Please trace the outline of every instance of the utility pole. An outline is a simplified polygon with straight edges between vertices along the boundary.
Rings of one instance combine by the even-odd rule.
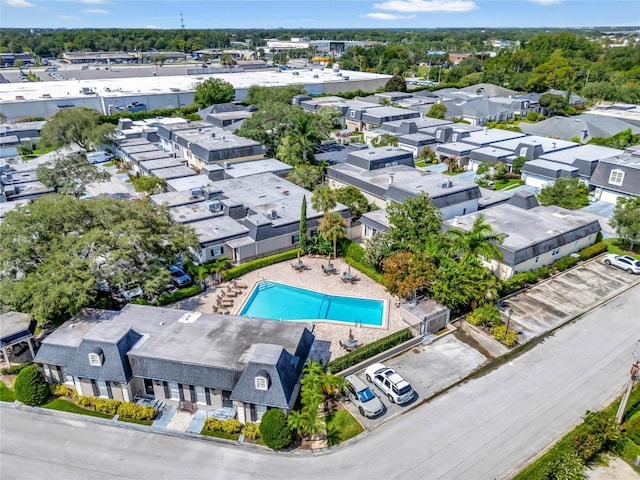
[[[631,393],[639,376],[640,369],[640,365],[638,359],[638,352],[632,352],[635,360],[630,370],[630,378],[628,382],[616,415],[616,424],[622,424],[623,422],[625,409]]]
[[[181,25],[181,29],[184,30],[185,28],[184,22],[183,15],[184,14],[180,13],[180,19]]]

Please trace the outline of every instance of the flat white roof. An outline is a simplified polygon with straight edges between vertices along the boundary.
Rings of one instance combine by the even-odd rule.
[[[92,97],[82,93],[82,88],[89,88],[98,95],[105,98],[120,97],[128,95],[137,96],[145,94],[167,94],[183,92],[193,92],[198,84],[209,78],[219,78],[232,84],[236,90],[247,89],[253,85],[266,86],[279,86],[336,83],[348,83],[354,81],[387,78],[391,76],[363,72],[343,71],[349,78],[348,82],[330,70],[313,69],[313,71],[305,70],[289,70],[281,72],[272,70],[249,71],[237,73],[164,76],[152,76],[121,78],[110,78],[75,80],[67,80],[52,82],[24,82],[3,84],[0,93],[0,102],[15,102],[18,95],[25,100],[67,99]],[[345,91],[350,89],[345,85]]]

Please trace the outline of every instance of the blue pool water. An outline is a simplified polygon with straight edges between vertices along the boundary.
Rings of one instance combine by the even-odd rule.
[[[304,289],[268,281],[258,283],[239,314],[245,316],[277,320],[327,320],[352,324],[355,323],[372,326],[383,326],[384,301],[343,296],[328,295]]]

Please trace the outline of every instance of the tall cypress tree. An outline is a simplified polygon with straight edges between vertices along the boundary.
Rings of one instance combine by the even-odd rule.
[[[307,230],[307,213],[306,215],[307,206],[306,195],[303,195],[302,203],[301,208],[299,237],[300,250],[304,253],[305,252],[307,236],[306,234]]]

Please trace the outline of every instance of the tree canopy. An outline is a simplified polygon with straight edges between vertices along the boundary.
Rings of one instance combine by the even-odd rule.
[[[401,250],[416,251],[421,249],[430,233],[440,232],[441,222],[441,213],[432,203],[430,198],[425,192],[421,192],[418,196],[406,199],[403,203],[393,202],[387,207],[387,215],[389,222],[393,227],[389,233],[392,240],[399,246]]]
[[[221,79],[217,78],[209,78],[196,87],[193,104],[198,108],[204,108],[216,104],[232,102],[235,97],[235,90],[232,84]]]
[[[148,296],[161,292],[171,280],[166,266],[180,256],[187,256],[191,249],[199,248],[197,239],[191,228],[173,223],[167,209],[144,202],[137,203],[105,197],[83,200],[70,196],[48,195],[7,214],[0,227],[0,302],[7,307],[30,314],[40,323],[55,320],[63,320],[95,302],[99,287],[117,290],[126,285],[140,285]]]
[[[101,183],[108,182],[112,176],[109,173],[88,162],[84,154],[72,154],[70,155],[60,155],[38,167],[36,173],[38,180],[48,187],[55,188],[57,192],[71,195],[79,197],[85,194],[87,186],[94,183]]]
[[[447,112],[447,108],[444,104],[440,103],[437,103],[432,105],[426,115],[428,117],[439,119],[445,119],[446,114]]]
[[[610,223],[612,227],[616,229],[618,236],[624,240],[632,244],[640,244],[640,197],[632,197],[630,198],[619,198],[616,204]]]
[[[56,115],[43,126],[39,143],[42,148],[59,148],[74,145],[88,151],[94,150],[105,144],[111,144],[115,126],[107,123],[101,123],[100,115],[97,111],[82,107],[60,110]]]
[[[554,183],[543,188],[537,197],[540,204],[546,206],[553,205],[572,210],[583,208],[589,204],[587,188],[576,178],[558,178]]]

